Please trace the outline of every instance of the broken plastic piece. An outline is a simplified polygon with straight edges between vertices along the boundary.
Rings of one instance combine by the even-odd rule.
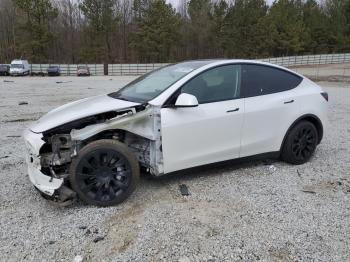
[[[183,184],[179,185],[179,187],[180,191],[183,196],[187,196],[190,195],[187,187],[185,184]]]

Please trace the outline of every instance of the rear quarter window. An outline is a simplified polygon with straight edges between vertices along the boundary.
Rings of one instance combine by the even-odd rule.
[[[271,94],[285,91],[290,90],[296,87],[301,83],[302,79],[301,77],[289,72],[285,70],[263,65],[249,64],[243,64],[242,67],[242,72],[241,76],[242,82],[241,90],[244,97],[250,97]]]

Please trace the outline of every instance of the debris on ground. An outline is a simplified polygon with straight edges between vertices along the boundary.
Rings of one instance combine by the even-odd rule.
[[[19,135],[9,135],[5,137],[9,138],[17,138],[22,136]]]
[[[305,193],[316,194],[316,192],[312,190],[300,190]]]
[[[96,243],[100,241],[104,240],[105,237],[103,236],[99,236],[97,237],[92,241],[95,243]]]
[[[14,81],[9,80],[5,80],[2,82],[10,83],[14,83]]]
[[[83,225],[81,226],[78,227],[78,228],[83,230],[88,228],[86,227],[88,226]]]
[[[37,119],[29,118],[27,119],[21,118],[20,119],[6,120],[5,119],[4,123],[10,123],[21,122],[34,121]]]
[[[73,82],[71,81],[57,81],[56,84],[60,84]]]
[[[277,169],[274,165],[270,165],[269,168],[268,168],[270,173],[274,173]]]
[[[82,262],[83,261],[83,257],[79,255],[78,255],[74,257],[73,262]]]
[[[47,243],[50,245],[54,244],[55,243],[57,242],[53,240],[51,240]]]
[[[301,176],[301,174],[297,168],[297,173],[300,178]]]
[[[2,157],[0,157],[0,159],[4,159],[9,157],[10,156],[6,155]]]
[[[17,104],[20,105],[28,105],[28,102],[24,101],[21,101]]]
[[[182,196],[189,196],[190,194],[188,188],[185,184],[180,184],[179,187],[180,191]]]

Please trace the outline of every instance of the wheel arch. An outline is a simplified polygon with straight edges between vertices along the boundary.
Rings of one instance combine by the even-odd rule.
[[[85,140],[88,143],[90,143],[97,140],[106,139],[111,139],[118,140],[122,142],[123,142],[121,138],[124,138],[126,134],[133,135],[131,136],[139,137],[146,140],[150,140],[150,139],[146,137],[136,133],[137,132],[132,132],[128,130],[116,128],[113,128],[104,130],[98,132]],[[120,137],[115,137],[117,136],[122,136]]]
[[[311,122],[316,128],[318,135],[318,144],[320,143],[323,137],[323,125],[321,121],[316,115],[312,114],[306,114],[301,116],[297,119],[296,119],[288,129],[284,136],[283,140],[281,144],[280,151],[282,150],[284,144],[288,134],[293,127],[298,123],[305,120]]]

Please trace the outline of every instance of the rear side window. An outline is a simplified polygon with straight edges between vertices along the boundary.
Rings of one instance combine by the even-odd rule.
[[[242,67],[241,79],[242,79],[241,85],[241,89],[244,97],[250,97],[270,94],[280,92],[286,91],[294,88],[299,85],[303,78],[283,70],[267,66],[262,65],[248,64],[243,64]]]

